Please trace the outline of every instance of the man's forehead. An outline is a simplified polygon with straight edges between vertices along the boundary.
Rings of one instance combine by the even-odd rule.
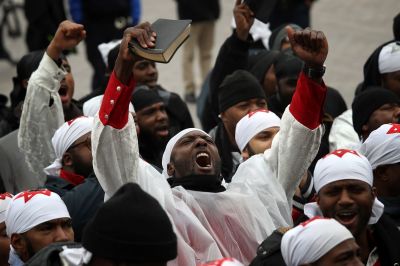
[[[209,138],[211,137],[207,134],[203,132],[199,131],[193,131],[189,132],[182,136],[179,140],[179,141],[185,138],[190,138],[201,137],[205,137]]]
[[[72,220],[70,219],[72,218],[66,217],[62,217],[64,218],[59,218],[46,221],[39,224],[34,227],[33,229],[41,226],[47,224],[59,224],[64,223]]]
[[[165,106],[164,102],[160,101],[161,102],[157,102],[147,106],[140,110],[136,112],[136,113],[140,115],[141,113],[146,112],[152,110],[157,110],[161,108],[165,108]]]
[[[321,190],[325,189],[341,187],[354,186],[366,186],[370,187],[370,185],[368,183],[361,180],[353,179],[344,179],[340,180],[334,181],[333,182],[326,184],[323,188],[322,186]]]

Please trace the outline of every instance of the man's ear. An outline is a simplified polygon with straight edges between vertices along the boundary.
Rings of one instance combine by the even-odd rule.
[[[223,122],[226,121],[226,116],[225,112],[221,112],[219,115],[219,117]]]
[[[63,166],[71,167],[73,164],[73,162],[71,154],[69,152],[65,152],[62,157],[62,166],[65,167]]]
[[[319,206],[320,204],[319,205],[320,202],[320,198],[318,194],[317,193],[315,197],[315,201]]]
[[[363,141],[365,141],[367,137],[369,130],[369,126],[366,124],[364,124],[361,129],[361,135],[363,139]]]
[[[13,234],[12,233],[10,241],[11,245],[15,250],[19,257],[23,260],[28,257],[27,248],[26,249],[27,245],[25,238],[20,234],[15,234],[17,233]]]
[[[247,147],[245,148],[244,149],[241,153],[241,155],[243,159],[244,162],[246,160],[250,157],[249,154]]]
[[[167,164],[167,172],[168,176],[174,176],[175,172],[175,168],[173,164],[173,162],[172,164],[171,162]]]

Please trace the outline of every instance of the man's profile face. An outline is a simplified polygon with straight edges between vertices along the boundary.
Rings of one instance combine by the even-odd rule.
[[[278,92],[283,109],[284,108],[286,108],[290,103],[296,89],[297,81],[297,77],[293,78],[287,77],[285,77],[278,80]]]
[[[212,139],[207,135],[198,131],[188,133],[178,140],[173,149],[171,155],[171,161],[168,165],[168,176],[181,177],[191,175],[220,175],[221,162],[216,145]]]
[[[68,152],[70,156],[69,159],[70,159],[67,163],[63,158],[63,166],[67,164],[67,165],[71,167],[76,174],[86,177],[93,172],[93,159],[91,149],[91,132],[89,132],[79,138],[67,149],[66,153]]]
[[[317,196],[317,202],[324,216],[324,217],[333,218],[346,227],[353,235],[356,239],[366,228],[372,212],[372,208],[375,198],[375,193],[368,183],[358,180],[345,179],[347,180],[341,180],[330,183],[321,188]]]
[[[253,111],[260,109],[265,109],[267,105],[266,99],[262,98],[253,98],[245,101],[242,101],[230,107],[223,112],[221,114],[221,118],[224,124],[225,128],[229,131],[232,136],[235,136],[235,131],[236,125],[239,121],[241,119],[247,114]]]
[[[166,112],[165,106],[163,102],[158,102],[144,108],[136,112],[137,122],[139,126],[141,132],[139,136],[145,136],[149,137],[154,140],[159,141],[166,140],[169,136],[169,121],[168,116]]]
[[[362,266],[363,264],[360,259],[360,249],[354,239],[348,239],[337,245],[333,248],[327,253],[314,263],[311,265],[318,266]]]
[[[61,87],[60,85],[59,93],[63,107],[64,109],[69,108],[74,92],[74,81],[73,76],[71,71],[71,67],[68,61],[64,58],[63,60],[62,58],[62,65],[64,69],[65,69],[67,73],[64,78],[61,82]]]
[[[136,62],[135,63],[133,69],[133,74],[138,85],[146,85],[150,88],[154,88],[157,84],[158,76],[158,71],[156,67],[155,62],[146,60],[141,60]]]
[[[20,258],[25,262],[31,258],[35,254],[43,248],[53,243],[57,242],[74,241],[74,233],[72,227],[72,223],[70,218],[60,218],[58,219],[54,219],[40,224],[36,226],[30,230],[24,233],[20,234],[13,234],[11,240],[13,246]]]
[[[245,154],[244,159],[247,159],[254,155],[264,153],[264,151],[271,148],[272,143],[273,139],[277,133],[278,133],[280,128],[278,127],[273,127],[265,129],[264,130],[260,132],[251,139],[247,145],[242,155]]]
[[[10,240],[7,235],[6,232],[6,227],[5,222],[3,222],[1,223],[0,224],[0,265],[8,265],[8,256],[10,249]]]
[[[362,128],[363,132],[363,138],[364,140],[368,137],[370,133],[380,127],[381,125],[389,123],[399,123],[400,121],[400,107],[399,105],[395,103],[390,103],[392,104],[385,104],[380,107],[372,113],[367,122]]]

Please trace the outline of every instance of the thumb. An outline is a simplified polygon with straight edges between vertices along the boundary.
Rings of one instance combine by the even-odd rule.
[[[293,48],[295,44],[294,36],[295,32],[293,28],[291,26],[287,26],[285,27],[288,37],[289,41],[292,47]]]

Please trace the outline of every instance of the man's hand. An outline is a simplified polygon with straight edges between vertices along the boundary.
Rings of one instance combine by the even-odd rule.
[[[86,36],[86,32],[83,25],[71,22],[66,20],[60,23],[54,37],[50,43],[46,51],[49,56],[54,60],[57,61],[64,50],[68,50],[73,48],[77,46]]]
[[[241,4],[242,0],[236,0],[234,9],[233,14],[234,12],[234,17],[236,24],[236,33],[238,38],[243,41],[246,41],[248,37],[250,29],[254,22],[254,14],[251,10],[246,4],[242,3]]]
[[[136,39],[141,46],[145,48],[154,47],[156,38],[156,33],[151,30],[150,23],[146,22],[133,27],[128,28],[124,31],[124,35],[121,43],[119,53],[115,65],[114,70],[118,79],[124,84],[128,84],[131,77],[133,68],[134,62],[138,59],[136,55],[132,54],[129,48],[129,43],[132,39]]]
[[[295,32],[289,25],[286,28],[288,36],[292,49],[298,57],[304,61],[307,65],[313,68],[321,68],[325,62],[328,52],[328,43],[326,38],[323,32],[319,31],[312,30],[308,28],[301,31]]]

